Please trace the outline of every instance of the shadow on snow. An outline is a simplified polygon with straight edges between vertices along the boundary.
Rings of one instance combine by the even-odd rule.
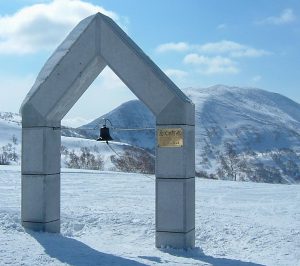
[[[50,257],[55,258],[61,262],[66,263],[73,266],[83,266],[90,265],[88,266],[97,265],[97,266],[106,265],[104,266],[110,265],[145,266],[145,264],[140,263],[133,260],[124,258],[114,255],[105,253],[98,251],[79,241],[72,238],[66,237],[59,234],[43,233],[30,231],[26,231],[33,237],[44,247],[45,251]]]
[[[224,258],[221,258],[205,255],[201,248],[196,248],[185,251],[186,250],[179,250],[168,248],[164,249],[160,249],[162,252],[167,253],[174,256],[181,257],[193,259],[199,261],[199,262],[208,263],[214,266],[263,266],[265,265],[249,262],[245,262],[240,260]]]
[[[72,238],[66,237],[59,234],[43,233],[25,230],[44,247],[45,253],[63,263],[66,263],[73,266],[98,265],[96,266],[107,265],[139,266],[145,266],[145,264],[129,259],[124,258],[114,255],[105,253],[98,251],[79,241]],[[233,259],[221,258],[205,255],[201,249],[197,248],[185,251],[185,250],[168,249],[160,249],[160,251],[171,255],[177,257],[192,259],[204,263],[208,263],[214,266],[264,266],[260,264]],[[163,263],[160,257],[142,256],[138,256],[139,258],[148,260],[157,263]]]

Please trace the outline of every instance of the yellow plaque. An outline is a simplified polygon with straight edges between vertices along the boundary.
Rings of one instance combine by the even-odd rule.
[[[158,142],[158,146],[161,147],[182,147],[183,145],[183,129],[181,128],[165,128],[161,129],[158,129],[157,134]]]

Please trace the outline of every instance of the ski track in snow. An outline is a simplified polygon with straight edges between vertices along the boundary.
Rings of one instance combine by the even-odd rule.
[[[220,266],[300,265],[300,193],[298,185],[277,185],[196,179],[196,248],[188,250],[158,249],[154,248],[155,224],[154,214],[155,208],[155,183],[143,175],[120,173],[62,169],[61,188],[61,234],[54,234],[28,231],[27,233],[20,224],[20,168],[16,166],[0,166],[0,265],[72,265],[76,266],[93,265],[210,265]]]

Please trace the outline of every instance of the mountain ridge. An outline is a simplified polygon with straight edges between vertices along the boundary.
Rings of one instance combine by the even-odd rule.
[[[227,179],[235,179],[249,181],[273,182],[291,183],[300,181],[300,131],[300,104],[282,95],[255,88],[241,88],[233,86],[216,85],[208,88],[187,88],[183,90],[192,100],[195,104],[196,110],[196,170],[198,175],[209,177]],[[131,100],[88,124],[81,127],[81,129],[97,125],[101,119],[108,118],[115,124],[130,127],[155,127],[155,118],[143,103],[137,100]],[[145,133],[128,131],[129,133],[120,132],[116,134],[113,129],[112,132],[117,140],[141,147],[154,152],[155,148],[155,130]],[[146,123],[144,117],[149,118]],[[96,134],[94,131],[89,134]],[[133,113],[136,115],[128,115]]]

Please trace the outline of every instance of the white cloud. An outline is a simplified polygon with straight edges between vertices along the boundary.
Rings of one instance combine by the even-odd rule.
[[[245,45],[235,42],[226,40],[221,40],[223,41],[208,43],[197,46],[197,50],[200,52],[204,53],[217,54],[228,54],[228,56],[233,57],[259,57],[261,56],[270,54],[270,52],[260,49],[256,49],[249,46]]]
[[[165,69],[164,71],[166,75],[170,77],[171,78],[180,79],[184,78],[188,76],[188,72],[177,69]]]
[[[21,9],[17,12],[11,15],[0,16],[0,53],[5,54],[24,54],[37,52],[43,50],[47,50],[55,48],[63,39],[70,30],[82,19],[90,15],[100,12],[112,18],[116,21],[120,23],[121,18],[114,12],[106,10],[100,6],[94,5],[90,3],[79,0],[53,0],[52,2],[46,3],[35,4]]]
[[[284,9],[279,16],[271,16],[264,19],[258,22],[258,24],[270,24],[277,25],[288,24],[293,22],[296,21],[297,18],[292,9],[288,8],[286,9]]]
[[[168,43],[158,46],[156,50],[160,52],[170,51],[179,52],[190,52],[184,56],[183,62],[186,64],[193,65],[196,71],[202,74],[210,75],[213,74],[236,74],[240,72],[238,65],[239,58],[256,58],[271,54],[270,52],[262,49],[258,49],[237,42],[226,40],[222,40],[218,42],[212,42],[201,44],[189,44],[186,42],[172,43]],[[169,69],[164,72],[171,77],[181,81],[185,79],[183,78],[189,74],[180,70]]]
[[[169,51],[178,52],[193,51],[202,53],[207,54],[214,54],[216,55],[225,54],[230,57],[259,57],[271,54],[271,53],[265,50],[261,49],[256,49],[250,46],[231,41],[226,40],[222,40],[218,42],[213,42],[207,43],[200,45],[193,44],[189,44],[186,42],[182,42],[174,43],[172,42],[159,45],[156,49],[156,51],[161,53]]]
[[[171,43],[167,43],[159,45],[156,49],[157,52],[161,53],[165,52],[172,51],[180,52],[189,50],[190,48],[189,44],[185,42],[177,42],[179,43],[169,42]]]
[[[262,77],[263,76],[257,75],[253,77],[252,80],[252,81],[256,83],[257,82],[261,81]]]
[[[185,56],[183,62],[186,64],[192,64],[198,67],[199,67],[198,72],[202,74],[235,74],[239,73],[239,70],[237,66],[237,63],[229,58],[220,56],[209,57],[207,56],[199,55],[195,53],[192,53]]]

